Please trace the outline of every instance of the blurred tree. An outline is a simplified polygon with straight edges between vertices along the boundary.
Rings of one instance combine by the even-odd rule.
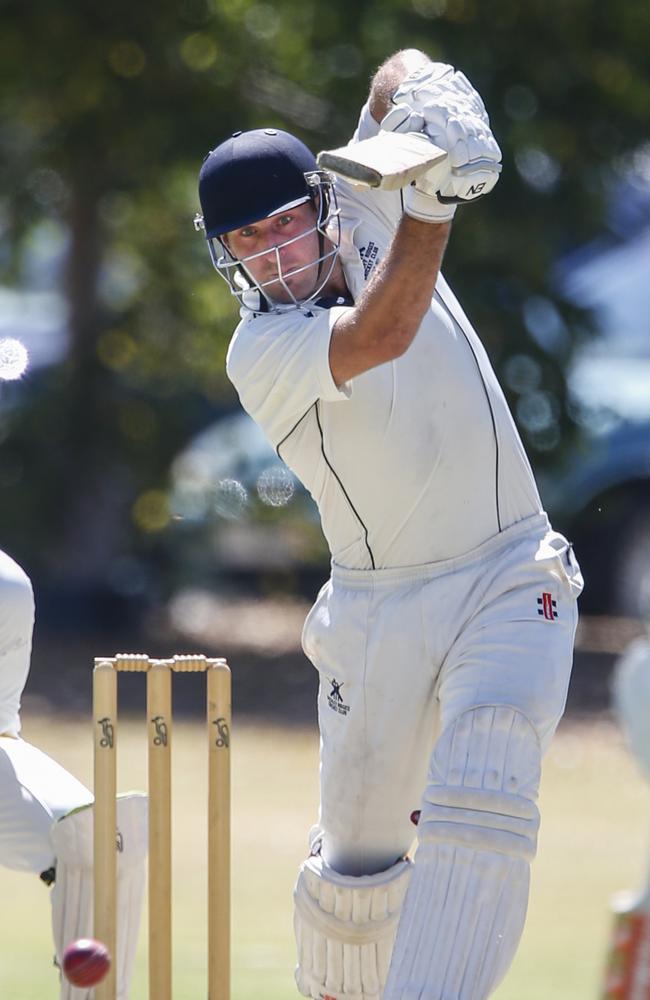
[[[569,423],[563,372],[576,339],[589,325],[565,300],[550,275],[560,255],[603,229],[611,180],[629,152],[647,140],[650,97],[646,55],[650,45],[650,8],[644,0],[623,0],[615,6],[575,0],[487,5],[471,0],[331,0],[326,6],[310,0],[183,0],[100,5],[81,0],[1,0],[0,69],[0,221],[4,241],[0,276],[6,283],[25,284],[25,262],[38,244],[59,235],[64,251],[59,283],[67,299],[71,344],[66,360],[3,392],[3,465],[10,470],[3,478],[3,535],[32,568],[82,582],[104,578],[120,554],[148,550],[169,520],[164,487],[170,460],[190,435],[236,401],[223,373],[224,351],[237,315],[226,291],[211,271],[203,243],[192,231],[197,171],[208,148],[232,131],[271,123],[294,130],[315,149],[343,142],[352,130],[373,69],[396,48],[415,46],[463,68],[483,95],[504,153],[504,176],[492,197],[459,214],[445,269],[491,352],[535,461],[552,462]]]
[[[234,4],[216,12],[200,0],[178,4],[138,5],[122,2],[103,7],[73,0],[66,3],[3,4],[0,41],[3,145],[7,153],[0,167],[8,238],[14,251],[7,263],[8,276],[20,280],[21,264],[35,237],[44,239],[43,219],[57,220],[66,229],[65,258],[59,279],[67,299],[71,343],[66,362],[24,383],[24,405],[13,407],[4,447],[8,461],[14,452],[25,474],[5,491],[5,530],[29,551],[29,562],[83,581],[107,574],[112,557],[132,544],[133,528],[142,541],[165,523],[164,494],[151,493],[164,479],[169,459],[197,426],[206,422],[215,405],[232,405],[223,373],[225,329],[218,324],[230,311],[229,298],[212,277],[191,224],[196,204],[194,178],[211,140],[249,115],[238,80],[257,56],[255,39],[244,48]]]

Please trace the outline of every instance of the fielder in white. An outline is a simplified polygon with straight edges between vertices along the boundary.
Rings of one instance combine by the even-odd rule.
[[[320,674],[321,809],[295,889],[296,981],[302,995],[323,1000],[479,1000],[491,994],[512,962],[523,928],[539,820],[537,801],[541,760],[565,707],[582,578],[568,542],[549,525],[521,442],[484,348],[439,270],[456,206],[489,193],[499,177],[501,155],[482,102],[464,75],[413,50],[394,54],[376,73],[354,139],[367,139],[382,130],[421,130],[448,153],[446,173],[396,191],[358,190],[318,169],[312,153],[295,137],[273,128],[234,134],[205,157],[199,183],[202,228],[215,266],[241,302],[241,320],[230,345],[227,368],[244,406],[316,500],[332,556],[332,571],[305,623],[302,645]],[[406,858],[415,832],[410,816],[420,810],[415,861]]]
[[[0,551],[0,865],[36,875],[50,886],[55,961],[59,966],[65,946],[79,937],[92,937],[92,793],[50,757],[21,738],[20,705],[29,670],[34,618],[34,601],[30,580],[21,568],[5,553]],[[147,796],[132,792],[118,799],[118,953],[116,957],[119,1000],[128,1000],[144,889],[147,830]],[[60,976],[60,1000],[90,1000],[93,991],[73,987]]]

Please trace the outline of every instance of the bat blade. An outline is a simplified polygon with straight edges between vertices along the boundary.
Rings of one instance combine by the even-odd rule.
[[[321,151],[317,158],[318,165],[343,177],[358,188],[375,188],[385,190],[394,190],[404,187],[446,160],[447,153],[433,144],[424,133],[406,133],[380,132],[377,136],[335,149]]]

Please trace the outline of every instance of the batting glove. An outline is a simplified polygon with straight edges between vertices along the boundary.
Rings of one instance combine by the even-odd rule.
[[[490,192],[497,183],[501,170],[501,151],[491,131],[483,100],[464,75],[446,64],[432,63],[408,77],[396,91],[393,98],[395,105],[381,122],[381,129],[400,132],[424,131],[436,145],[448,152],[448,175],[442,177],[436,167],[428,179],[419,179],[417,186],[424,194],[437,195],[443,205],[473,201]]]
[[[451,221],[457,208],[455,203],[443,203],[434,191],[427,189],[422,183],[423,178],[404,189],[404,212],[411,217],[423,222],[439,224]]]
[[[447,108],[452,115],[462,111],[480,118],[489,126],[489,119],[482,99],[465,75],[448,64],[431,63],[405,78],[393,95],[394,105],[406,104],[415,112],[421,113],[427,119],[426,107]]]
[[[432,111],[427,129],[434,143],[448,151],[449,173],[445,178],[431,177],[430,183],[436,185],[436,192],[443,202],[449,201],[463,203],[475,200],[491,192],[498,180],[501,172],[501,151],[489,127],[481,118],[468,114],[456,117],[441,116],[440,124],[436,125],[436,116]]]

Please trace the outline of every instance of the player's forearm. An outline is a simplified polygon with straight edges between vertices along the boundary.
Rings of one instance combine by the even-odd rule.
[[[372,81],[369,98],[369,108],[372,116],[379,124],[391,108],[391,99],[395,91],[410,74],[431,61],[425,53],[415,49],[405,49],[395,53],[377,70]]]
[[[449,235],[450,224],[434,225],[418,221],[405,215],[399,225],[387,254],[363,292],[354,309],[347,311],[336,323],[330,344],[330,367],[336,384],[340,385],[370,368],[397,358],[406,351],[414,339],[424,315],[430,305]]]
[[[368,340],[384,343],[388,356],[397,356],[406,350],[415,336],[425,312],[429,308],[451,228],[449,224],[433,225],[421,222],[404,215],[400,223],[384,260],[360,297],[356,310],[358,327],[367,329]]]

